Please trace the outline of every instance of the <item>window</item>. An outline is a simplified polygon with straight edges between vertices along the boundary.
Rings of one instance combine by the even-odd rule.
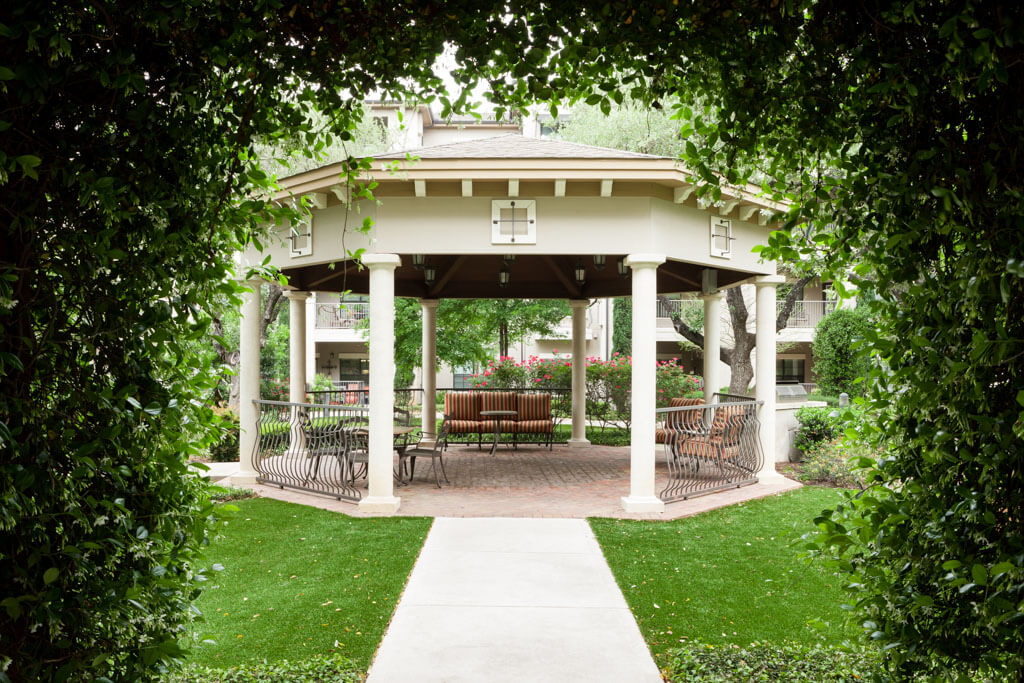
[[[805,372],[805,358],[778,358],[776,362],[776,382],[780,384],[785,384],[800,383],[804,382]]]
[[[369,370],[368,359],[358,358],[338,358],[339,374],[339,380],[342,381],[362,382],[366,383],[369,379]]]
[[[710,225],[710,252],[711,256],[726,258],[731,258],[731,245],[733,239],[731,228],[731,221],[720,217],[712,217]]]
[[[473,388],[470,380],[476,372],[472,365],[458,367],[453,369],[453,388],[458,389],[462,389]]]
[[[290,256],[293,258],[311,255],[313,251],[312,242],[312,214],[307,214],[302,222],[296,225],[292,224],[289,230],[289,244]]]
[[[536,204],[535,200],[516,200],[492,200],[492,244],[536,244]]]

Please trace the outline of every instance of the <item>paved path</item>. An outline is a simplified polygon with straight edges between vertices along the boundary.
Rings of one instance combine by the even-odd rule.
[[[368,683],[437,682],[574,682],[657,683],[662,680],[632,616],[585,519],[437,518],[434,523],[369,674]]]

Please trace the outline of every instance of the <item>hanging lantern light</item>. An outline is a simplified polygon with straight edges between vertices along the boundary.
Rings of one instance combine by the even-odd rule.
[[[510,265],[515,262],[516,258],[515,254],[504,254],[503,257],[503,261],[505,265]]]
[[[574,269],[574,274],[575,280],[578,285],[581,285],[585,282],[586,272],[585,268],[582,262],[582,260],[578,260],[576,265]]]
[[[423,268],[424,272],[424,280],[427,285],[432,285],[436,279],[436,267],[433,265],[426,262]]]
[[[624,278],[628,276],[629,272],[629,267],[625,263],[625,257],[620,257],[617,262],[617,270],[620,277]]]
[[[500,288],[507,288],[510,284],[510,272],[508,269],[507,265],[501,268],[498,275],[498,284]]]
[[[600,271],[604,269],[606,264],[606,255],[594,255],[593,258],[594,265],[596,270]]]
[[[425,256],[422,254],[412,254],[412,264],[414,268],[421,270],[424,268],[425,260]]]

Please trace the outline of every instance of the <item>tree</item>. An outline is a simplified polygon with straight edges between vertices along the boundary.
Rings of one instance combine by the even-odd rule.
[[[550,332],[556,324],[568,314],[569,308],[566,302],[558,300],[475,300],[443,299],[438,306],[436,349],[438,361],[455,367],[484,362],[492,355],[496,337],[500,356],[508,356],[508,345],[532,335]],[[397,370],[396,375],[411,380],[413,369],[420,366],[422,359],[422,321],[416,299],[396,299],[395,357]]]
[[[630,151],[661,155],[678,156],[684,153],[688,140],[681,135],[682,123],[663,108],[644,107],[641,103],[626,99],[623,104],[613,106],[603,113],[597,106],[579,105],[574,107],[568,121],[557,128],[559,137],[573,142],[624,149]],[[746,394],[754,376],[751,355],[756,345],[756,334],[747,327],[750,316],[742,291],[736,287],[726,290],[731,333],[722,337],[731,337],[732,347],[723,344],[719,352],[720,360],[731,367],[729,393]],[[805,285],[817,277],[821,267],[815,269],[806,259],[801,263],[793,265],[803,273],[782,300],[782,306],[776,318],[776,331],[784,329],[797,299]],[[704,338],[700,327],[694,325],[678,311],[672,318],[674,328],[686,340],[703,350]],[[701,144],[718,144],[705,140],[697,140]],[[664,303],[668,301],[665,297],[658,297]],[[691,132],[692,137],[697,138],[695,132]]]
[[[855,396],[862,395],[865,389],[864,383],[856,380],[863,380],[868,373],[869,367],[866,357],[858,353],[856,344],[867,336],[871,326],[869,320],[862,310],[839,309],[825,318],[817,324],[814,345],[815,369],[819,390],[826,394],[835,396],[842,392]]]

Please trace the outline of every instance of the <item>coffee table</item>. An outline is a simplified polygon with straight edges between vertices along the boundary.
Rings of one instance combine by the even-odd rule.
[[[501,418],[505,417],[516,418],[519,412],[515,410],[488,410],[480,412],[481,417],[487,417],[494,418],[495,427],[494,428],[494,437],[490,453],[491,455],[495,454],[499,441],[501,430]]]

